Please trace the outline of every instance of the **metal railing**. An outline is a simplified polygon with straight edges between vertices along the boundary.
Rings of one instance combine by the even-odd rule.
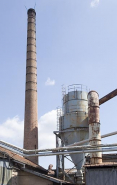
[[[67,86],[67,88],[66,87],[65,85],[62,85],[62,97],[65,96],[68,93],[73,91],[85,91],[88,92],[88,89],[86,85],[83,85],[83,84],[72,84],[72,85]],[[66,90],[67,89],[67,90]]]
[[[65,94],[66,96],[66,86],[64,85],[62,85],[62,96],[63,98]]]
[[[68,88],[68,92],[75,91],[84,91],[88,92],[87,86],[82,84],[71,84],[73,85],[69,85]]]

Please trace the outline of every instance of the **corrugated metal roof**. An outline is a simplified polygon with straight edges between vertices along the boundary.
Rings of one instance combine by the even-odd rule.
[[[44,174],[40,174],[42,173],[32,171],[32,170],[22,168],[24,169],[21,169],[25,171],[33,174],[46,179],[56,183],[60,183],[65,184],[73,185],[73,182],[72,184],[69,182],[59,179],[52,177]]]
[[[109,167],[113,166],[111,167],[116,166],[117,166],[117,162],[104,162],[100,164],[87,164],[83,167],[104,167],[109,166]]]
[[[23,157],[17,154],[16,153],[4,148],[0,146],[0,153],[6,154],[8,156],[16,161],[20,161],[19,162],[27,165],[41,170],[42,171],[46,172],[48,171],[41,166],[34,163],[27,159],[26,159]],[[61,182],[62,184],[66,184],[73,185],[69,182],[65,181],[49,176],[42,173],[36,172],[38,171],[33,171],[25,168],[23,169],[22,167],[22,171],[23,170],[36,175],[49,180],[54,182],[59,183]]]
[[[22,163],[30,166],[33,167],[37,168],[43,171],[47,171],[46,172],[48,171],[42,167],[41,166],[36,164],[25,158],[17,154],[16,153],[4,148],[0,146],[0,153],[4,153],[9,156],[13,159]]]
[[[111,153],[107,153],[109,154],[102,154],[102,156],[117,156],[117,153],[112,153],[114,154]]]

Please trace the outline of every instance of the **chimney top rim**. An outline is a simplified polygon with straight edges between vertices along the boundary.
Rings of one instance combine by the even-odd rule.
[[[27,14],[31,13],[29,12],[34,12],[36,15],[36,13],[35,9],[31,8],[29,10],[28,8]]]

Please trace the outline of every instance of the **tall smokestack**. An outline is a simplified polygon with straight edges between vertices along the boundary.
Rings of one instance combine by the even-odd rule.
[[[25,97],[25,111],[24,130],[24,149],[31,150],[37,149],[38,147],[38,122],[37,103],[37,73],[36,54],[36,13],[34,9],[29,9],[27,13],[28,15],[27,34],[27,52],[26,71],[26,78]],[[36,156],[34,157],[28,157],[28,159],[37,164],[38,164],[38,157]]]

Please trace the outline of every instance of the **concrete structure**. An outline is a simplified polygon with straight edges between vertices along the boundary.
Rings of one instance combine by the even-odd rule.
[[[89,129],[89,137],[90,145],[93,146],[100,145],[101,143],[100,125],[99,106],[99,100],[98,93],[95,91],[90,91],[88,94],[88,113]],[[98,153],[92,153],[90,154],[91,160],[91,164],[97,164],[102,163],[102,153],[100,152],[96,152]],[[99,149],[98,147],[97,149]]]
[[[37,73],[36,54],[36,13],[34,9],[29,9],[27,13],[28,13],[27,38],[27,52],[26,71],[26,76],[25,103],[25,112],[24,131],[24,149],[32,150],[34,149],[38,149],[38,122],[37,103]],[[30,160],[37,164],[38,164],[38,157],[29,157]]]

